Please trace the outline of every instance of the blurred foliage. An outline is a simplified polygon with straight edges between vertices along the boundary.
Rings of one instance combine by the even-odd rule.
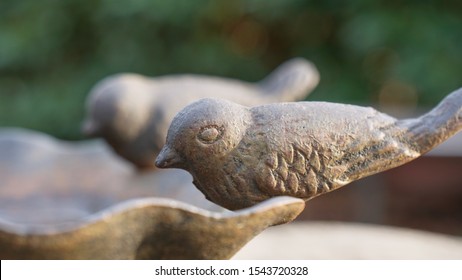
[[[90,88],[103,77],[118,72],[135,72],[150,76],[188,72],[231,77],[254,82],[263,77],[280,63],[292,57],[299,56],[312,60],[320,70],[322,82],[308,100],[324,100],[342,102],[385,105],[433,106],[446,94],[462,85],[462,16],[462,1],[415,0],[411,1],[389,0],[372,1],[306,0],[236,0],[232,1],[218,0],[138,0],[128,1],[106,0],[1,0],[0,5],[0,126],[20,126],[40,130],[65,139],[80,139],[79,126],[84,114],[84,100]]]

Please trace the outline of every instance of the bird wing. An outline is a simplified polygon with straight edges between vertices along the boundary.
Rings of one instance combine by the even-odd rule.
[[[286,195],[303,198],[307,198],[315,196],[319,193],[328,192],[332,187],[332,183],[328,176],[332,177],[334,170],[327,170],[328,166],[328,159],[325,154],[322,154],[320,150],[314,147],[301,147],[290,142],[282,151],[267,154],[259,164],[257,176],[257,184],[261,190],[273,196],[282,195]]]
[[[267,142],[258,170],[256,182],[259,188],[264,192],[273,195],[289,195],[307,199],[340,187],[354,180],[392,167],[394,158],[403,156],[406,152],[406,148],[397,140],[400,130],[396,127],[394,118],[378,112],[371,108],[329,103],[309,102],[305,103],[273,105],[273,112],[269,118],[260,113],[256,114],[259,140]]]

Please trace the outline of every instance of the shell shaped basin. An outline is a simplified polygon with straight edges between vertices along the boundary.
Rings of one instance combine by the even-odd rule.
[[[304,208],[304,200],[287,197],[279,197],[268,200],[249,208],[233,212],[209,202],[192,184],[192,179],[189,174],[181,170],[161,170],[138,172],[113,154],[101,140],[72,142],[62,141],[41,133],[23,129],[5,128],[0,130],[0,259],[229,259],[250,240],[268,227],[293,221]]]

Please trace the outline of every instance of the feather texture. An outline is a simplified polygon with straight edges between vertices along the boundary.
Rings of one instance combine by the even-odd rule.
[[[307,200],[343,186],[354,180],[401,165],[414,159],[462,129],[462,89],[451,94],[429,113],[420,118],[401,121],[370,108],[340,104],[316,102],[282,103],[266,105],[250,108],[219,99],[205,99],[191,104],[176,116],[170,128],[166,145],[156,161],[159,167],[178,167],[186,169],[193,175],[197,187],[205,194],[208,199],[229,209],[238,209],[250,206],[274,196],[293,196]],[[197,140],[204,127],[219,127],[223,134],[210,134],[206,144]]]

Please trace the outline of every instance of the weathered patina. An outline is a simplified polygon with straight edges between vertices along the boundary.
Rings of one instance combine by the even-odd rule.
[[[157,166],[162,168],[173,167],[185,169],[192,174],[196,186],[210,200],[226,208],[234,210],[251,206],[276,196],[292,196],[307,200],[336,189],[356,180],[406,163],[420,156],[462,129],[462,88],[449,95],[430,112],[418,118],[399,120],[379,112],[372,108],[323,102],[276,103],[250,108],[228,101],[217,99],[203,99],[184,108],[174,119],[168,132],[166,143],[156,161]]]

